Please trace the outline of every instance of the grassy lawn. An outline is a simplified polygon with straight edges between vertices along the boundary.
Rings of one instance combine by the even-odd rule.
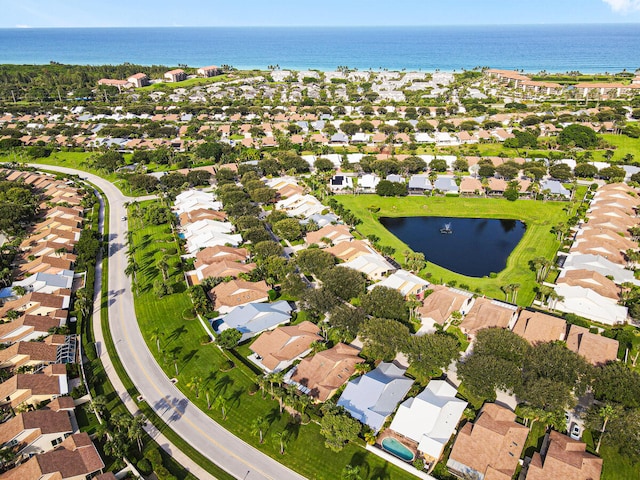
[[[356,227],[364,236],[374,234],[380,238],[380,244],[395,248],[395,258],[400,262],[404,261],[402,252],[409,249],[407,245],[384,228],[377,219],[381,217],[434,216],[515,219],[525,221],[527,228],[526,233],[508,258],[506,268],[494,278],[477,278],[460,275],[429,262],[422,274],[430,274],[433,280],[441,283],[455,280],[458,285],[465,284],[475,291],[497,299],[504,299],[504,293],[500,290],[501,286],[514,283],[520,284],[517,301],[518,305],[527,306],[534,300],[535,274],[529,267],[529,261],[537,256],[553,259],[559,245],[550,228],[567,220],[566,203],[560,202],[547,202],[523,200],[512,202],[503,199],[430,197],[416,196],[396,198],[373,195],[342,195],[334,197],[364,222]],[[372,205],[380,209],[376,214],[368,210]]]
[[[233,79],[227,75],[220,75],[214,77],[204,78],[200,77],[188,79],[180,82],[172,83],[158,83],[135,89],[138,92],[167,91],[172,91],[178,88],[184,88],[198,86],[228,81]]]
[[[546,432],[546,428],[544,424],[540,422],[532,422],[530,425],[530,429],[523,451],[523,457],[532,457],[534,453],[541,450],[544,439]]]
[[[157,299],[151,286],[159,274],[155,262],[165,254],[167,249],[176,246],[167,226],[147,226],[130,214],[130,229],[133,233],[133,243],[137,247],[134,254],[139,267],[137,276],[138,288],[135,297],[136,314],[143,334],[158,362],[169,377],[175,377],[174,357],[178,368],[178,386],[197,406],[230,431],[245,441],[309,478],[328,479],[340,478],[342,470],[347,464],[361,465],[361,471],[368,472],[366,478],[410,478],[411,476],[365,451],[362,444],[351,444],[338,454],[326,449],[317,424],[297,425],[291,422],[288,413],[280,414],[277,402],[269,397],[263,398],[261,393],[249,395],[248,390],[255,380],[255,373],[240,361],[235,360],[235,367],[228,371],[222,371],[228,358],[213,344],[202,345],[203,328],[197,320],[183,320],[182,312],[191,306],[182,276],[177,267],[178,256],[174,255],[169,263],[172,267],[170,281],[176,293]],[[251,432],[252,419],[263,415],[269,422],[264,444],[259,445],[257,436]],[[224,398],[227,406],[227,418],[223,420],[220,408],[208,409],[206,398],[207,390],[212,403],[219,396]],[[279,454],[279,442],[273,435],[287,430],[289,437],[284,456]],[[186,386],[193,379],[199,379],[200,389],[198,397]],[[161,329],[160,352],[151,337],[155,328]],[[245,345],[238,349],[243,355],[248,351]],[[328,464],[325,460],[329,454],[332,460]]]
[[[601,476],[601,480],[638,480],[640,468],[640,464],[635,464],[630,461],[628,457],[620,455],[615,449],[607,445],[603,442],[601,446],[599,454],[603,460],[603,468]],[[594,453],[595,444],[590,430],[585,430],[582,439],[587,445],[587,451]]]

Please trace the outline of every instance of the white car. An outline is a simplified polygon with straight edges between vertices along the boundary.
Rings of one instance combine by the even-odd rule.
[[[127,220],[127,216],[122,216],[121,219],[122,221],[126,221]]]
[[[580,426],[574,423],[571,429],[570,433],[570,437],[575,440],[580,440],[581,436],[581,431]]]

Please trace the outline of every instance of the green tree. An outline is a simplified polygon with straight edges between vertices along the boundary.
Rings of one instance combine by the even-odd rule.
[[[401,293],[396,290],[387,287],[377,286],[361,298],[361,305],[367,314],[372,316],[403,321],[408,320],[409,312],[404,298]]]
[[[451,335],[438,333],[419,336],[410,336],[406,350],[410,364],[415,371],[425,379],[431,377],[440,375],[445,368],[454,360],[459,356],[459,345],[458,340]]]
[[[372,318],[361,325],[359,335],[363,342],[365,349],[365,353],[370,357],[380,360],[392,360],[401,351],[406,351],[408,342],[410,337],[409,329],[404,325],[395,320],[380,318]]]
[[[366,283],[366,279],[362,273],[356,270],[337,266],[324,270],[320,275],[324,288],[329,292],[338,297],[346,301],[361,296],[365,291]]]
[[[298,220],[291,218],[281,220],[273,225],[274,233],[280,237],[290,241],[293,241],[301,237],[302,229]]]
[[[259,443],[262,444],[264,440],[264,433],[269,425],[267,419],[263,416],[259,416],[253,419],[251,426],[252,434],[259,436]]]
[[[302,272],[312,274],[317,277],[321,276],[323,272],[334,265],[336,261],[335,257],[325,250],[313,248],[314,249],[306,249],[297,253],[296,260],[296,264],[298,265]]]
[[[564,128],[557,138],[560,145],[569,146],[571,143],[577,147],[585,149],[595,147],[599,141],[597,136],[594,130],[585,126],[577,124],[571,124]]]
[[[335,452],[341,451],[346,443],[356,440],[361,430],[361,425],[358,421],[343,413],[337,412],[328,412],[322,418],[320,424],[320,432],[325,438],[325,446]]]
[[[216,338],[216,342],[221,348],[226,349],[231,349],[235,348],[238,344],[242,336],[241,332],[234,328],[230,328],[221,332]]]

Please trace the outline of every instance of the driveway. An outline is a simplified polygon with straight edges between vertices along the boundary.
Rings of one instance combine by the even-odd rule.
[[[109,264],[108,289],[108,306],[110,330],[119,357],[133,383],[145,400],[162,420],[182,438],[207,458],[237,478],[245,480],[274,479],[303,479],[303,477],[231,434],[194,405],[172,384],[156,362],[141,334],[135,314],[131,281],[124,273],[127,263],[126,253],[127,223],[120,219],[127,214],[125,203],[142,198],[125,197],[114,185],[98,176],[69,168],[32,164],[36,168],[81,176],[101,188],[110,205],[108,258]],[[115,374],[102,345],[98,343],[97,348],[112,380]],[[119,380],[112,382],[121,398],[131,407],[131,399]],[[199,469],[193,468],[193,472],[200,478],[212,477]],[[175,446],[170,446],[172,451],[176,451]]]

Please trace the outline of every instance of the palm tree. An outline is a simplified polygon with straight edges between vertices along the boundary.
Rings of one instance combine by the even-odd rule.
[[[515,283],[510,285],[512,294],[511,301],[511,303],[515,304],[517,300],[517,296],[520,285],[519,283]]]
[[[254,419],[251,426],[253,435],[259,435],[259,443],[262,444],[264,440],[263,435],[269,425],[268,422],[264,416],[259,416]]]
[[[499,288],[503,291],[503,292],[505,295],[505,301],[509,301],[509,295],[512,291],[513,290],[512,285],[508,284],[510,285],[504,285]]]
[[[360,471],[360,466],[354,466],[349,464],[345,466],[341,473],[341,480],[361,480]]]
[[[599,409],[598,414],[602,419],[603,423],[602,427],[600,431],[600,435],[595,450],[598,454],[600,448],[602,439],[606,431],[606,428],[609,420],[615,418],[620,414],[619,410],[615,408],[610,404],[605,404]]]
[[[266,376],[259,376],[256,381],[256,382],[260,389],[262,393],[262,397],[264,400],[266,391],[266,386],[269,381]]]
[[[94,412],[98,417],[102,416],[102,415],[107,407],[107,398],[103,395],[97,395],[92,399],[91,403],[91,407]]]
[[[25,287],[19,285],[17,286],[12,287],[12,292],[16,295],[21,297],[25,295],[26,294],[26,290]]]
[[[161,339],[163,334],[162,334],[161,330],[157,327],[152,331],[150,339],[156,343],[157,349],[159,353],[160,351],[160,339]]]
[[[199,398],[199,393],[200,385],[202,381],[202,379],[198,377],[192,377],[186,386],[192,391],[195,391],[195,394],[196,398]]]
[[[289,438],[289,434],[290,433],[285,430],[284,430],[280,432],[274,432],[273,437],[275,439],[279,441],[280,449],[280,454],[283,455],[285,451],[285,448],[288,442]]]
[[[225,420],[227,415],[227,403],[225,398],[220,395],[218,396],[217,396],[214,402],[214,407],[220,409],[222,414],[222,419]]]
[[[146,417],[142,414],[134,416],[131,420],[127,433],[129,439],[135,441],[137,445],[140,453],[142,452],[144,433],[144,428],[146,425],[147,421]]]

